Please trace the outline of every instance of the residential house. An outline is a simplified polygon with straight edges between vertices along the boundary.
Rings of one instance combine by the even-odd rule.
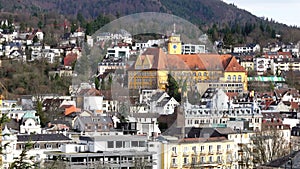
[[[113,130],[113,122],[111,117],[109,116],[101,116],[97,115],[85,116],[78,115],[80,116],[75,117],[73,127],[74,130],[81,132],[109,132],[112,128]]]
[[[254,69],[257,73],[258,75],[262,75],[262,74],[266,73],[266,71],[271,69],[271,59],[267,58],[262,58],[258,57],[254,59],[254,65],[255,69]]]
[[[171,99],[170,96],[165,92],[160,92],[158,91],[152,95],[148,104],[150,105],[150,112],[153,113],[157,113],[161,115],[164,115],[173,114],[174,112],[175,107],[179,106],[179,103],[172,97]]]
[[[275,75],[279,75],[282,73],[280,72],[289,71],[300,71],[300,59],[298,58],[293,58],[289,59],[275,59],[271,61],[271,68],[270,66],[271,72]]]
[[[240,53],[238,54],[245,53],[253,53],[260,52],[260,45],[258,44],[248,44],[247,46],[237,47],[233,47],[233,53]]]
[[[26,56],[24,52],[20,50],[13,50],[7,57],[10,59],[14,60],[18,60],[24,62],[26,61]]]
[[[292,54],[289,52],[267,52],[263,54],[262,57],[270,59],[290,59],[292,58]]]
[[[160,115],[157,113],[133,113],[132,116],[131,115],[129,119],[134,119],[131,121],[135,121],[136,122],[136,126],[137,134],[140,135],[144,135],[151,136],[155,137],[161,134],[161,132],[158,126],[158,122],[157,119]]]
[[[20,158],[20,155],[25,147],[26,144],[31,143],[33,144],[33,148],[26,152],[26,153],[28,157],[33,157],[32,159],[32,163],[38,163],[39,167],[43,167],[44,160],[48,157],[47,153],[51,152],[60,151],[62,145],[67,143],[71,143],[74,141],[68,137],[62,134],[16,134],[12,132],[6,127],[5,127],[2,133],[4,134],[2,137],[2,144],[4,147],[2,156],[3,164],[3,168],[7,168],[8,169],[13,162],[17,159]]]
[[[115,60],[115,61],[120,59],[125,60],[129,59],[129,54],[130,48],[129,44],[123,43],[118,43],[117,45],[111,48],[107,48],[107,54],[105,56],[106,59]]]

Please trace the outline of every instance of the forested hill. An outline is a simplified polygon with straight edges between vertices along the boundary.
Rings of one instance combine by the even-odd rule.
[[[1,14],[8,14],[6,13],[16,14],[20,13],[38,16],[45,12],[50,13],[59,13],[66,17],[73,17],[79,14],[89,21],[98,17],[99,14],[106,15],[111,15],[117,18],[117,17],[140,12],[163,12],[173,14],[186,19],[195,24],[198,24],[203,31],[208,33],[213,40],[224,39],[230,45],[255,42],[265,43],[275,41],[275,34],[282,34],[282,41],[289,42],[287,41],[295,42],[300,40],[300,29],[282,24],[278,23],[270,18],[268,19],[259,18],[244,10],[238,8],[232,4],[227,4],[220,0],[87,0],[31,0],[0,0],[0,4]]]

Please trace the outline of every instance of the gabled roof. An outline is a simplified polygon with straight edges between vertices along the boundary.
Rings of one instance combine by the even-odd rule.
[[[73,140],[68,137],[62,134],[33,134],[29,135],[28,134],[24,135],[17,135],[17,141],[20,142],[25,142],[32,141],[30,142],[45,141],[68,141]]]
[[[227,58],[229,57],[223,59],[227,61],[228,62],[229,60],[229,63],[225,66],[226,68],[225,67],[225,72],[246,72],[245,68],[240,65],[237,61],[235,57]]]
[[[77,59],[77,54],[75,53],[71,53],[73,52],[70,53],[67,55],[66,56],[64,59],[64,66],[72,66],[72,63],[76,61]]]

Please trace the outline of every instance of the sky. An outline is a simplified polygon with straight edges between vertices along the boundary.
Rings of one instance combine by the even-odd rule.
[[[235,4],[238,8],[244,9],[255,15],[259,17],[266,17],[270,19],[272,18],[274,20],[280,23],[284,23],[285,24],[294,26],[295,25],[300,26],[300,0],[222,0],[227,3],[231,3]]]

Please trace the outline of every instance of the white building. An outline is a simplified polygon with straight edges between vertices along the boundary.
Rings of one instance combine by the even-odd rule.
[[[41,133],[41,129],[40,120],[39,116],[36,116],[36,111],[27,111],[23,116],[21,120],[20,131],[20,133],[32,134],[31,133],[39,134]]]
[[[249,129],[254,130],[260,130],[261,128],[262,117],[261,110],[256,102],[248,102],[232,103],[225,94],[222,90],[214,89],[214,92],[210,92],[206,97],[202,99],[201,105],[193,105],[188,102],[185,102],[184,105],[185,127],[209,127],[220,126],[225,127],[227,123],[230,119],[244,119],[249,122]],[[207,94],[205,93],[202,95],[204,96]]]
[[[103,96],[84,96],[83,109],[93,111],[101,111],[102,113],[103,109]]]
[[[153,113],[157,113],[161,115],[166,115],[173,114],[175,109],[175,107],[179,106],[179,103],[172,97],[171,99],[170,96],[165,92],[160,92],[158,91],[152,95],[150,100],[148,104],[150,105],[150,112]]]
[[[151,168],[156,164],[153,160],[153,155],[155,152],[149,151],[147,144],[149,139],[145,136],[119,135],[107,135],[101,136],[98,135],[94,136],[79,136],[80,144],[75,145],[71,145],[67,147],[65,152],[58,152],[50,154],[51,159],[55,159],[60,156],[65,160],[66,164],[72,168],[77,167],[84,167],[88,166],[93,167],[94,164],[101,167],[104,166],[110,168],[131,168],[129,167],[138,168]],[[73,153],[75,149],[77,153]]]
[[[183,44],[182,47],[182,54],[194,54],[205,53],[205,45],[201,45],[189,44]]]
[[[17,135],[11,132],[5,127],[6,128],[2,131],[5,135],[2,136],[2,145],[8,144],[3,150],[2,158],[3,162],[3,167],[4,169],[8,169],[11,163],[15,161],[16,159],[20,158],[20,154],[21,154],[26,144],[31,143],[33,144],[33,148],[28,151],[27,152],[26,158],[33,157],[31,160],[26,160],[26,162],[28,162],[32,164],[35,163],[39,164],[39,167],[42,167],[44,160],[48,157],[47,153],[61,151],[61,146],[64,144],[73,142],[71,139],[62,134],[32,134],[28,135],[28,134]]]
[[[255,70],[259,76],[260,75],[261,75],[269,69],[271,69],[271,59],[267,58],[255,58],[254,61],[254,66]]]
[[[233,49],[233,53],[251,53],[260,52],[260,45],[258,44],[251,44],[246,46],[240,47],[234,47]]]
[[[122,45],[118,46],[118,45],[111,48],[107,48],[107,53],[105,57],[105,58],[114,60],[123,59],[129,59],[130,49],[129,45]]]
[[[271,64],[270,66],[271,70],[275,76],[277,72],[280,73],[283,71],[300,71],[300,59],[292,58],[294,59],[277,59],[271,60]]]

